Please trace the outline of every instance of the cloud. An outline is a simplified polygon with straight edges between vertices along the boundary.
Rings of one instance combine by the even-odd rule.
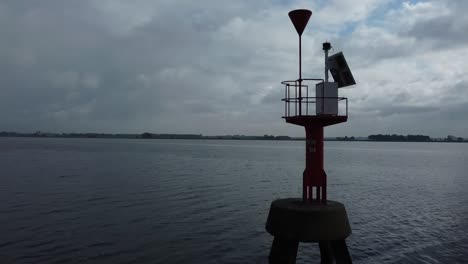
[[[44,0],[32,3],[14,1],[0,2],[0,69],[2,73],[0,80],[0,130],[68,132],[72,131],[182,133],[225,134],[283,134],[303,136],[303,128],[284,124],[280,117],[284,109],[281,80],[297,78],[297,36],[286,13],[297,7],[312,9],[313,15],[303,37],[303,68],[305,77],[322,77],[323,54],[320,43],[330,40],[336,51],[343,50],[358,84],[350,89],[341,89],[340,94],[349,97],[350,118],[348,123],[327,129],[329,135],[365,135],[377,132],[409,133],[421,119],[431,119],[431,125],[420,125],[421,133],[435,136],[449,134],[464,136],[468,119],[464,113],[468,95],[466,88],[468,81],[462,54],[468,53],[467,37],[461,33],[468,30],[468,21],[462,13],[467,7],[465,1],[432,1],[408,2],[367,0],[355,1],[227,1],[204,0],[200,1],[125,1],[121,0],[77,1]],[[445,120],[451,113],[458,115],[458,120]]]
[[[466,45],[468,41],[468,37],[462,33],[468,31],[468,20],[465,15],[465,11],[468,6],[466,1],[436,1],[432,2],[404,3],[403,7],[395,16],[404,18],[398,22],[402,25],[400,34],[409,37],[413,38],[419,42],[424,42],[424,45],[429,45],[436,49],[448,49],[453,47]]]

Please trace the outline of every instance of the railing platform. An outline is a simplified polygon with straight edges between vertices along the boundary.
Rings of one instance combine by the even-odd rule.
[[[323,79],[297,79],[299,80],[288,81],[284,81],[281,83],[285,85],[285,96],[282,100],[285,104],[284,114],[283,118],[289,123],[303,126],[316,124],[323,126],[327,126],[339,123],[346,122],[348,117],[348,107],[347,98],[343,97],[337,97],[337,91],[335,86],[335,94],[331,96],[322,96],[327,95],[327,91],[332,91],[327,89]],[[313,87],[313,91],[309,91],[309,87]],[[316,95],[313,97],[308,95]]]
[[[288,123],[303,126],[314,124],[318,124],[322,126],[328,126],[348,121],[347,120],[347,116],[343,116],[321,115],[302,115],[300,116],[295,116],[283,117],[286,121]]]

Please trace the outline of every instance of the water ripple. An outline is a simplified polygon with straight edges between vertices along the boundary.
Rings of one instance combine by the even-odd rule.
[[[17,149],[0,158],[2,173],[0,216],[0,263],[266,263],[272,237],[263,230],[270,203],[275,198],[296,196],[300,194],[303,165],[302,142],[281,142],[171,141],[158,140],[142,141],[134,140],[16,139],[0,140],[0,149]],[[468,170],[468,144],[368,144],[356,142],[326,142],[326,159],[330,198],[342,201],[346,204],[353,231],[348,243],[355,263],[466,263],[468,256],[468,206],[468,180],[465,175]],[[302,244],[298,256],[298,263],[306,263],[319,257],[317,245]],[[22,167],[13,165],[28,159]]]

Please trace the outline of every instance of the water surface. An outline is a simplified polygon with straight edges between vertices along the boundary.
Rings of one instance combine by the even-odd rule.
[[[103,139],[0,138],[0,263],[266,263],[272,238],[264,229],[270,203],[275,198],[298,197],[301,193],[301,177],[304,166],[304,142],[278,141],[236,141]],[[348,243],[353,259],[357,263],[467,263],[468,256],[468,144],[423,143],[325,142],[325,164],[328,177],[329,199],[341,201],[346,205],[353,231]],[[318,263],[318,247],[313,244],[304,244],[299,247],[298,263]]]

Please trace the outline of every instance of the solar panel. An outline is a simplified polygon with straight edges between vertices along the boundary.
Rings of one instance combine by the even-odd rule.
[[[356,84],[356,83],[352,74],[349,68],[345,58],[342,52],[339,52],[335,54],[328,57],[328,64],[329,70],[333,77],[334,81],[338,83],[338,88],[340,88]]]

